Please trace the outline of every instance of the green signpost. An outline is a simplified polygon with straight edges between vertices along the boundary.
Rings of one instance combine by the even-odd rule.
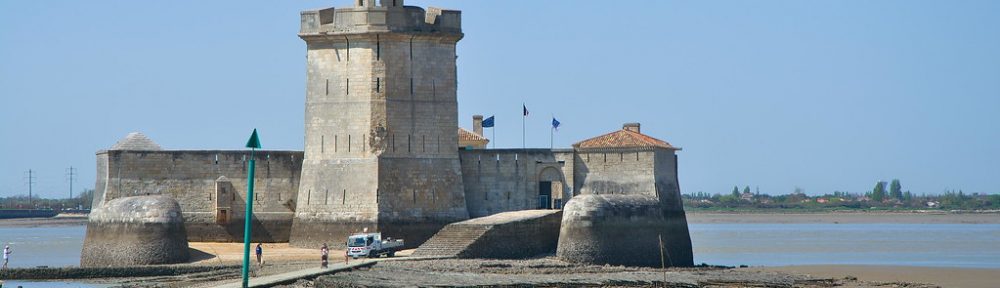
[[[257,131],[255,128],[252,134],[246,145],[247,148],[251,148],[250,158],[248,164],[248,169],[247,188],[245,221],[244,238],[244,251],[242,267],[242,287],[247,288],[248,284],[251,238],[251,234],[252,212],[254,195],[255,159],[255,150],[261,148]]]

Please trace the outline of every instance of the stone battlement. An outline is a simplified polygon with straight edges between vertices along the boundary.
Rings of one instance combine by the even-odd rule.
[[[353,0],[355,7],[341,8],[330,8],[305,11],[301,12],[301,21],[300,36],[348,34],[387,32],[399,32],[410,33],[415,32],[461,34],[461,11],[429,7],[427,11],[419,7],[403,5],[403,0],[381,0],[377,3],[373,0]]]

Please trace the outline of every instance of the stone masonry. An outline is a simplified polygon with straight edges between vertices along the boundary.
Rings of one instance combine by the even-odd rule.
[[[252,237],[254,242],[289,242],[294,246],[316,248],[323,242],[342,246],[347,235],[366,229],[383,233],[385,237],[405,239],[408,247],[419,246],[447,224],[505,212],[538,209],[561,209],[579,195],[642,196],[657,203],[651,208],[662,212],[650,227],[668,223],[668,245],[679,255],[690,255],[690,244],[677,176],[677,147],[641,133],[638,123],[625,124],[623,129],[579,142],[570,149],[486,149],[488,142],[482,131],[483,116],[475,115],[471,131],[458,127],[456,45],[463,37],[461,11],[403,6],[403,0],[354,0],[351,7],[302,11],[299,36],[306,44],[305,146],[303,151],[258,151]],[[98,151],[94,209],[120,198],[159,194],[178,201],[189,241],[242,242],[246,192],[248,151],[194,150],[165,150],[144,135],[133,133],[107,150]],[[608,201],[607,211],[617,211],[616,201]]]
[[[456,43],[463,37],[459,11],[404,6],[401,0],[358,0],[349,8],[333,8],[303,12],[300,36],[307,44],[307,76],[305,130],[305,155],[298,199],[304,199],[297,204],[290,243],[302,247],[315,247],[366,228],[377,230],[389,237],[406,239],[408,244],[421,243],[446,224],[468,218],[457,147]]]

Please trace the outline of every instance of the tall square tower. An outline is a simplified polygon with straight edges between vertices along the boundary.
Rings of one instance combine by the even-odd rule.
[[[317,247],[323,243],[343,245],[347,235],[365,229],[382,232],[385,237],[404,238],[409,246],[415,246],[425,241],[446,224],[468,218],[457,148],[457,117],[456,44],[462,37],[460,11],[404,6],[402,0],[353,0],[354,7],[302,11],[300,36],[307,44],[307,79],[305,121],[305,152],[291,239],[292,246]]]

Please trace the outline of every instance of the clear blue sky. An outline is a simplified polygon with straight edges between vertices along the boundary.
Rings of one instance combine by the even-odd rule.
[[[527,146],[548,147],[550,115],[564,123],[555,140],[558,147],[618,129],[623,122],[642,122],[644,132],[681,147],[680,179],[683,192],[728,192],[734,185],[760,187],[761,192],[784,195],[799,185],[809,194],[868,191],[879,180],[901,179],[904,189],[917,193],[939,193],[946,189],[1000,194],[1000,1],[491,1],[423,0],[407,4],[462,9],[465,38],[458,47],[460,124],[468,128],[472,114],[496,115],[499,147],[521,147],[521,102],[529,107]],[[94,151],[107,148],[131,131],[141,131],[168,149],[240,149],[253,127],[260,130],[264,148],[298,150],[303,146],[304,43],[296,37],[300,10],[351,4],[347,1],[0,1],[0,184],[0,195],[26,194],[25,170],[34,169],[38,175],[37,191],[47,198],[67,196],[66,167],[79,167],[78,188],[94,187]]]

